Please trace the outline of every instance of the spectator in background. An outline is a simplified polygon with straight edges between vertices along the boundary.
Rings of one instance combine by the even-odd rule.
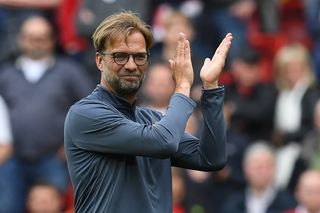
[[[186,190],[185,187],[185,181],[183,177],[183,172],[181,168],[174,167],[173,166],[171,170],[172,172],[172,192],[173,208],[173,212],[176,213],[184,213],[188,212],[186,211],[184,202]]]
[[[304,163],[305,167],[315,169],[320,169],[320,100],[318,100],[315,106],[314,113],[314,122],[313,129],[309,132],[308,132],[306,136],[303,140],[301,146],[301,156],[300,156]]]
[[[191,20],[194,21],[198,19],[200,17],[203,10],[203,0],[169,0],[171,1],[165,0],[151,0],[151,6],[153,10],[152,15],[152,30],[154,34],[155,39],[155,43],[156,42],[162,41],[165,31],[164,26],[168,15],[170,16],[171,13],[175,11],[179,11],[180,14],[180,12],[186,16]]]
[[[10,121],[9,114],[6,103],[5,102],[1,96],[0,97],[0,131],[0,167],[1,169],[1,165],[11,156],[12,150],[12,137]],[[0,207],[1,205],[1,200],[0,202]]]
[[[228,161],[226,166],[220,171],[211,173],[192,170],[186,170],[184,175],[186,192],[185,195],[185,206],[188,212],[213,212],[220,213],[222,208],[227,200],[227,198],[245,187],[245,180],[243,175],[242,166],[243,156],[246,149],[250,142],[249,138],[244,134],[230,126],[230,115],[226,109],[226,105],[224,105],[224,114],[227,127],[226,136],[227,134],[227,155]],[[197,121],[200,118],[197,118],[198,113],[193,113],[187,124],[186,131],[194,135],[198,135],[201,131],[201,122]]]
[[[13,64],[9,62],[0,68],[0,93],[3,97],[8,105],[10,115],[12,123],[14,154],[6,163],[3,169],[6,174],[5,185],[0,191],[1,196],[9,197],[11,202],[7,209],[3,212],[23,212],[23,206],[25,202],[25,196],[28,189],[33,182],[41,180],[49,182],[53,184],[63,192],[66,188],[68,183],[68,174],[63,154],[58,155],[59,150],[63,150],[63,132],[64,120],[69,107],[76,101],[88,94],[93,86],[85,74],[84,70],[73,62],[66,59],[55,54],[54,43],[54,33],[50,23],[42,17],[38,16],[34,16],[25,20],[20,30],[18,43],[22,52]]]
[[[186,38],[190,41],[192,52],[193,50],[192,59],[193,67],[195,71],[194,78],[195,85],[199,85],[201,82],[199,75],[203,62],[204,55],[194,46],[194,42],[195,34],[194,27],[192,22],[187,16],[180,12],[172,10],[166,17],[164,21],[164,35],[162,41],[155,44],[150,51],[150,55],[149,64],[151,65],[157,62],[168,62],[169,59],[173,58],[176,51],[176,42],[178,38],[179,32],[183,32],[186,36]]]
[[[319,213],[320,211],[320,171],[318,170],[307,170],[300,176],[298,184],[296,189],[295,196],[298,203],[297,207],[294,209],[289,210],[282,213]]]
[[[148,0],[134,0],[136,1],[126,0],[80,0],[79,6],[74,19],[77,35],[87,40],[88,44],[87,49],[83,52],[82,59],[83,62],[89,72],[91,77],[97,82],[99,82],[100,78],[99,72],[96,67],[95,60],[95,50],[93,46],[91,41],[91,37],[95,29],[102,20],[106,17],[112,14],[117,11],[124,10],[130,10],[139,15],[145,22],[150,23],[151,14],[149,14],[150,10],[150,6],[151,2]]]
[[[276,185],[293,190],[296,182],[296,177],[295,172],[300,170],[297,163],[298,157],[300,153],[301,143],[307,132],[308,132],[312,129],[314,116],[314,110],[315,104],[319,97],[319,91],[316,82],[315,76],[311,65],[309,52],[303,45],[296,43],[292,43],[282,47],[276,55],[274,60],[275,82],[278,92],[275,106],[274,123],[274,131],[272,137],[272,142],[277,148],[277,162]]]
[[[203,127],[203,122],[202,124],[203,118],[201,111],[199,107],[197,107],[193,113],[190,116],[187,122],[186,126],[185,131],[194,136],[199,137],[201,135],[201,131]]]
[[[207,172],[187,169],[185,170],[184,179],[186,188],[185,201],[185,207],[187,211],[192,213],[195,212],[215,212],[215,204],[212,195],[214,191],[213,184],[213,172]]]
[[[26,203],[26,209],[28,213],[62,213],[64,208],[63,207],[63,195],[59,189],[55,186],[49,183],[41,182],[39,182],[32,185],[28,193]]]
[[[5,212],[6,208],[6,207],[10,201],[11,198],[6,197],[6,191],[4,190],[11,190],[5,187],[6,183],[5,179],[6,175],[7,175],[3,165],[4,165],[7,160],[8,159],[9,159],[12,153],[12,137],[10,121],[9,114],[6,104],[2,97],[0,95],[0,149],[0,188],[3,193],[0,193],[0,212]]]
[[[260,56],[253,48],[247,48],[237,54],[231,64],[231,73],[233,80],[231,84],[226,86],[225,108],[225,112],[230,115],[230,124],[231,128],[241,132],[249,137],[251,141],[264,139],[265,140],[271,140],[270,136],[272,132],[273,124],[274,105],[276,98],[276,90],[273,84],[263,83],[260,78]]]
[[[307,0],[309,1],[304,1],[305,5],[305,17],[307,28],[309,31],[311,36],[312,36],[314,42],[313,53],[312,51],[313,62],[315,69],[315,73],[317,77],[318,83],[320,83],[320,32],[320,18],[319,20],[320,12],[320,1],[318,0]]]
[[[0,0],[0,55],[0,63],[2,63],[17,56],[19,52],[19,48],[16,42],[20,27],[23,21],[29,17],[33,15],[40,15],[44,16],[49,19],[53,22],[55,13],[55,9],[59,6],[61,0],[48,0],[44,1],[34,0]]]
[[[244,171],[247,183],[246,189],[233,195],[227,199],[223,208],[223,213],[269,213],[280,212],[293,207],[296,205],[294,200],[290,193],[274,188],[273,181],[276,165],[274,152],[266,142],[259,142],[254,143],[247,149],[244,157],[243,166]]]
[[[164,114],[166,112],[170,99],[174,92],[175,84],[172,77],[172,73],[168,63],[157,63],[150,66],[147,76],[142,89],[142,97],[143,101],[141,104],[152,108]]]
[[[227,61],[227,68],[233,59],[233,58],[243,47],[248,46],[247,35],[247,26],[250,19],[256,10],[256,1],[252,0],[220,0],[218,1],[204,0],[204,18],[205,22],[200,23],[201,28],[198,25],[198,29],[205,29],[202,32],[206,44],[214,47],[218,44],[216,44],[223,36],[227,32],[231,30],[236,36],[235,43],[230,50],[230,54]],[[215,43],[211,41],[213,41],[217,42]]]
[[[192,21],[187,16],[180,12],[173,10],[166,17],[164,21],[164,33],[162,41],[157,43],[152,47],[150,51],[150,55],[149,64],[151,65],[158,62],[168,62],[169,59],[173,57],[176,51],[176,42],[178,38],[179,32],[183,32],[191,43],[191,49],[195,53],[191,55],[192,59],[192,63],[194,70],[194,84],[191,93],[191,97],[197,102],[199,102],[201,95],[201,81],[199,73],[203,63],[204,54],[194,41],[195,35],[196,33]]]
[[[292,142],[300,142],[307,132],[311,130],[313,123],[313,113],[315,104],[319,97],[319,94],[314,73],[312,69],[309,52],[303,45],[295,43],[297,44],[289,44],[281,48],[277,54],[274,61],[275,82],[278,92],[274,120],[276,137],[275,144],[280,146]]]
[[[242,164],[245,151],[250,144],[250,138],[245,134],[244,134],[237,129],[234,129],[230,124],[231,121],[230,114],[228,114],[227,106],[225,104],[224,109],[225,120],[227,125],[227,132],[226,130],[227,138],[227,153],[228,161],[226,166],[220,171],[214,173],[213,178],[213,188],[211,197],[212,203],[214,203],[215,209],[214,207],[215,212],[219,213],[229,197],[235,193],[239,191],[244,189],[246,181],[245,180],[242,167]]]
[[[1,5],[6,6],[18,7],[25,8],[31,8],[48,9],[53,8],[59,4],[61,0],[49,0],[45,1],[31,0],[1,0],[0,3]]]

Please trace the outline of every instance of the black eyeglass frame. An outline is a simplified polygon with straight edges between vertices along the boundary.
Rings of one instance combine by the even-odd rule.
[[[108,52],[96,51],[100,54],[104,56],[109,55],[111,55],[115,63],[119,65],[125,65],[129,60],[130,56],[134,57],[133,58],[133,60],[137,66],[141,66],[145,65],[148,61],[150,54],[149,52],[138,52],[134,53],[122,52],[121,51],[117,52]],[[136,58],[138,54],[145,54],[146,57],[144,63],[142,64],[136,62]],[[117,61],[116,58],[116,54],[125,54],[127,59],[122,62]]]

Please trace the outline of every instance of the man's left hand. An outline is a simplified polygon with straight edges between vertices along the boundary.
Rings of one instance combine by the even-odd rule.
[[[212,59],[206,58],[200,72],[200,77],[202,80],[204,89],[210,89],[217,88],[218,86],[218,79],[224,67],[227,55],[228,52],[231,46],[231,42],[233,37],[231,33],[228,33],[219,46],[216,50],[214,55],[213,55]]]

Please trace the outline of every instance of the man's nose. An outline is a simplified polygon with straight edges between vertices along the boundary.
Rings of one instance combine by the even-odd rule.
[[[129,70],[135,70],[137,67],[136,63],[135,63],[132,55],[130,55],[128,61],[125,65],[125,68]]]

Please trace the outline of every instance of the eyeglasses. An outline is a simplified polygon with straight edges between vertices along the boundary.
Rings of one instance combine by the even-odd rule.
[[[111,55],[114,60],[115,63],[119,65],[125,65],[128,61],[130,57],[131,56],[132,56],[134,61],[137,66],[141,66],[145,65],[148,60],[149,54],[150,53],[142,52],[132,53],[132,54],[125,52],[113,52],[109,53],[105,52],[99,52],[100,54],[105,55]]]

